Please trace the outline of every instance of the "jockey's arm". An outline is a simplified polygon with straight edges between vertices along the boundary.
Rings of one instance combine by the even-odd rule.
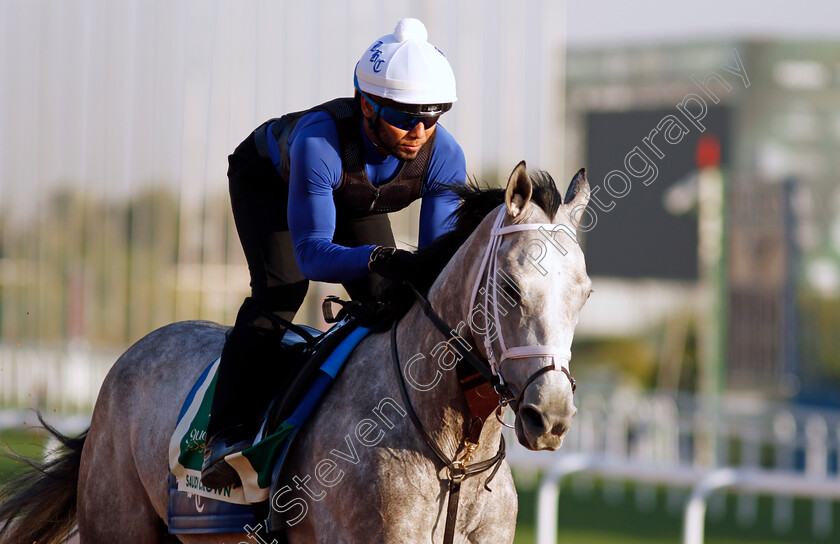
[[[352,281],[369,274],[368,264],[374,245],[347,248],[332,242],[336,226],[336,211],[332,193],[340,185],[342,170],[338,140],[334,126],[323,113],[325,119],[310,124],[292,139],[289,151],[291,162],[289,188],[288,222],[296,259],[301,272],[310,280],[338,283]],[[449,216],[458,206],[458,198],[447,186],[453,184],[464,184],[466,176],[464,153],[453,137],[439,126],[434,151],[431,157],[426,184],[421,193],[421,204],[419,246],[423,247],[440,235],[450,230]],[[367,173],[386,175],[388,169],[381,167]]]
[[[418,247],[424,247],[439,236],[451,230],[454,226],[450,221],[450,216],[457,208],[459,204],[459,199],[456,194],[451,191],[448,186],[465,184],[466,180],[466,170],[464,153],[456,141],[442,126],[438,124],[434,150],[430,160],[427,180],[421,193],[422,200],[420,218]]]
[[[353,281],[369,274],[368,264],[374,245],[349,248],[332,243],[336,226],[336,212],[332,192],[340,183],[342,171],[338,140],[334,125],[324,113],[324,119],[307,127],[294,139],[289,148],[290,158],[289,200],[287,217],[296,260],[303,275],[311,280],[338,283]]]

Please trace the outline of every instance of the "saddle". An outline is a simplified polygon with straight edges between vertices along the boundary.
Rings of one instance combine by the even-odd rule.
[[[359,325],[358,319],[348,317],[336,322],[326,333],[308,326],[297,325],[288,329],[281,342],[283,352],[284,364],[290,364],[296,369],[287,386],[272,400],[266,411],[263,429],[270,432],[278,427],[298,405],[317,374],[321,365],[329,354]]]
[[[200,483],[200,467],[195,464],[203,453],[204,435],[219,360],[208,366],[187,397],[170,444],[169,511],[169,533],[204,533],[249,532],[247,527],[257,527],[257,519],[265,519],[271,481],[281,471],[282,461],[295,435],[327,389],[354,348],[369,332],[359,317],[363,312],[359,303],[347,303],[331,297],[325,303],[325,319],[335,324],[325,333],[310,327],[289,323],[282,342],[282,355],[284,363],[296,369],[294,376],[271,403],[265,413],[264,421],[252,447],[226,458],[242,477],[242,487],[209,490]],[[330,307],[333,302],[342,303],[342,311],[334,317]]]
[[[320,367],[326,359],[344,339],[360,325],[374,331],[386,330],[396,317],[393,309],[379,302],[363,303],[356,301],[345,301],[334,295],[326,296],[322,304],[322,313],[325,321],[333,326],[325,332],[303,325],[287,323],[287,330],[281,342],[285,364],[291,364],[296,369],[290,379],[287,387],[274,398],[266,411],[264,427],[268,429],[276,429],[296,408],[317,375]],[[333,310],[333,304],[340,306],[338,313]]]

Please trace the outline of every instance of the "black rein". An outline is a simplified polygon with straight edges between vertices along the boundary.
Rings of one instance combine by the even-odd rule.
[[[462,461],[450,460],[428,433],[414,410],[410,400],[400,365],[396,337],[398,321],[395,321],[392,327],[391,336],[391,343],[392,359],[403,402],[406,410],[413,424],[426,443],[448,470],[449,488],[449,494],[444,537],[444,544],[450,544],[454,543],[455,526],[460,493],[460,487],[463,480],[469,477],[483,472],[495,466],[492,472],[484,484],[485,489],[490,490],[487,486],[495,476],[505,456],[505,444],[504,437],[500,435],[500,444],[496,455],[489,459],[469,465]]]

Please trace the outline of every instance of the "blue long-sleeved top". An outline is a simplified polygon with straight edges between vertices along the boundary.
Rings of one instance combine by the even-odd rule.
[[[347,248],[332,242],[336,226],[336,211],[332,193],[339,187],[342,175],[340,148],[336,126],[329,114],[323,111],[317,111],[306,115],[298,121],[289,138],[290,176],[287,218],[297,263],[304,276],[312,280],[339,283],[356,280],[368,274],[368,262],[374,245]],[[435,144],[430,159],[427,179],[421,191],[420,231],[418,245],[422,247],[451,228],[447,220],[458,204],[457,196],[444,186],[451,184],[463,184],[467,178],[464,154],[457,142],[441,125],[437,123]],[[398,173],[401,161],[393,156],[382,157],[359,126],[363,135],[366,172],[372,184],[378,186],[388,182]],[[276,165],[279,161],[279,149],[274,147],[269,150]]]

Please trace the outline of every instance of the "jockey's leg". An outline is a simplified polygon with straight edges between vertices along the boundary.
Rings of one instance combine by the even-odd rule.
[[[309,284],[297,266],[286,218],[288,190],[271,163],[259,157],[252,134],[239,145],[229,159],[228,176],[232,210],[237,230],[248,264],[252,296],[246,299],[241,307],[233,330],[229,333],[222,355],[207,437],[240,425],[244,428],[237,434],[255,434],[255,420],[271,399],[279,386],[274,380],[283,376],[287,370],[276,357],[285,328],[274,320],[275,316],[291,321],[303,302]]]
[[[296,265],[286,218],[288,193],[285,185],[268,162],[259,158],[252,137],[248,137],[229,158],[229,183],[233,215],[249,268],[252,294],[243,304],[223,349],[211,411],[202,482],[212,488],[228,485],[235,476],[222,457],[243,448],[243,443],[255,436],[259,416],[279,389],[290,370],[277,356],[285,329],[276,317],[291,321],[304,299],[309,284]]]
[[[292,284],[286,288],[288,305],[287,309],[279,308],[270,309],[265,302],[254,297],[247,298],[240,309],[235,325],[227,336],[220,363],[208,430],[209,437],[227,429],[237,428],[236,434],[246,438],[253,438],[257,431],[261,414],[286,381],[292,369],[283,360],[281,352],[281,342],[286,329],[275,317],[291,322],[306,293],[306,284]]]
[[[236,479],[234,474],[225,463],[220,464],[224,456],[237,451],[250,444],[258,429],[260,416],[272,399],[288,380],[292,368],[282,359],[281,342],[286,329],[276,317],[291,321],[306,293],[307,281],[286,286],[284,299],[290,308],[269,308],[264,301],[254,297],[247,298],[240,309],[235,325],[228,335],[222,353],[211,410],[211,415],[207,433],[208,438],[205,453],[205,470],[219,464],[216,471],[203,470],[202,480],[205,486],[212,488],[227,485]]]

